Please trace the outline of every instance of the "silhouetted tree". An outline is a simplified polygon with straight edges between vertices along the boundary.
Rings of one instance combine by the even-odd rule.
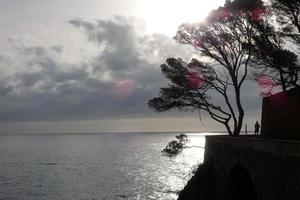
[[[176,136],[176,140],[174,140],[170,141],[167,145],[162,151],[163,154],[170,157],[178,155],[186,146],[185,146],[189,140],[187,139],[187,135],[183,134],[181,134]]]
[[[279,24],[281,28],[282,33],[286,36],[290,37],[291,38],[300,44],[300,39],[299,35],[300,31],[300,1],[298,0],[271,0],[272,6],[273,9],[276,15],[276,19]]]
[[[253,56],[252,60],[251,60],[255,70],[253,73],[254,77],[258,82],[261,86],[265,86],[267,89],[267,95],[272,94],[273,90],[277,91],[280,90],[286,91],[289,88],[298,86],[299,79],[300,67],[298,63],[297,56],[294,52],[284,49],[284,42],[280,34],[275,30],[274,25],[271,25],[267,20],[262,22],[257,22],[256,25],[258,32],[258,34],[253,37],[254,41]],[[271,81],[265,82],[267,76]]]
[[[189,141],[188,136],[185,134],[180,134],[175,136],[176,140],[174,140],[170,141],[162,151],[163,155],[165,155],[171,157],[178,155],[181,152],[185,149],[188,148],[205,148],[202,146],[189,146],[187,145]]]
[[[244,110],[241,100],[241,88],[247,76],[249,63],[252,56],[253,38],[255,31],[251,21],[261,20],[264,13],[264,9],[262,1],[258,0],[245,1],[242,0],[226,1],[225,5],[212,12],[208,17],[204,23],[196,24],[182,24],[179,29],[175,37],[176,41],[193,47],[200,56],[201,61],[193,59],[189,64],[180,59],[170,58],[161,67],[163,73],[170,81],[169,87],[161,88],[160,96],[149,101],[149,106],[160,112],[175,108],[182,110],[191,110],[200,109],[206,111],[215,120],[225,126],[229,134],[235,136],[239,135],[242,127],[244,115]]]

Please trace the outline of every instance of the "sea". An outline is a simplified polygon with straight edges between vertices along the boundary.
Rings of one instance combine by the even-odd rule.
[[[203,162],[204,148],[188,148],[176,157],[169,157],[162,155],[161,151],[169,141],[174,140],[177,133],[101,133],[95,134],[83,133],[81,134],[12,134],[0,135],[0,200],[125,200],[168,200],[177,199],[179,192],[191,177],[199,164]],[[189,146],[205,146],[205,134],[195,133],[188,133]]]

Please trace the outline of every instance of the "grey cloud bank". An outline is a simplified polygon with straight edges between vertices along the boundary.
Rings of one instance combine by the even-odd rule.
[[[77,120],[115,118],[124,118],[134,116],[148,116],[151,112],[147,107],[148,99],[158,94],[159,88],[165,85],[166,81],[162,76],[159,67],[167,57],[181,57],[188,60],[192,54],[192,50],[178,45],[170,38],[161,34],[146,35],[143,31],[143,23],[137,19],[118,16],[108,20],[96,20],[74,19],[69,22],[76,29],[84,33],[90,42],[98,46],[98,52],[92,57],[83,57],[80,62],[72,62],[64,59],[63,55],[67,47],[62,44],[46,46],[38,45],[21,45],[13,47],[18,60],[0,55],[0,66],[8,63],[19,70],[10,75],[1,78],[0,93],[0,122],[8,121]]]

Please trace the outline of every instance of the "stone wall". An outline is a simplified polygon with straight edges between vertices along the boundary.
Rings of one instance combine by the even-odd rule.
[[[255,190],[255,192],[260,200],[298,200],[300,196],[300,143],[296,141],[289,141],[243,137],[238,137],[236,138],[224,136],[208,136],[206,138],[205,163],[211,163],[212,169],[212,178],[215,185],[216,200],[224,200],[228,194],[228,180],[229,173],[237,166],[242,166],[249,175],[249,179],[248,182],[252,182]],[[249,186],[246,180],[239,180],[241,184],[231,186],[238,188],[240,190]],[[247,199],[247,193],[244,197],[240,197],[243,199]],[[243,183],[245,183],[244,188]]]
[[[263,137],[275,138],[290,139],[296,139],[300,140],[300,88],[295,88],[286,92],[282,92],[263,99],[262,118],[262,122],[261,133]]]

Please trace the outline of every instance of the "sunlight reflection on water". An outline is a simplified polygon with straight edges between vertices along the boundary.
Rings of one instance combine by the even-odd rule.
[[[200,147],[205,147],[205,137],[202,135],[198,134],[194,133],[196,134],[187,134],[190,141],[187,145],[190,146],[197,146],[194,148],[189,148],[185,149],[182,153],[177,156],[173,158],[170,158],[170,161],[174,163],[168,167],[173,170],[170,171],[173,171],[174,175],[169,175],[167,181],[165,182],[170,191],[173,191],[173,193],[168,195],[164,198],[159,197],[162,199],[176,199],[178,194],[174,194],[174,191],[179,192],[184,186],[191,177],[193,174],[192,172],[197,168],[199,164],[203,162],[204,156],[204,148],[197,148]]]
[[[175,134],[125,134],[51,135],[12,135],[0,136],[0,199],[8,199],[21,200],[25,199],[42,200],[63,199],[82,200],[103,199],[116,200],[122,199],[141,200],[169,200],[177,198],[177,194],[184,186],[191,176],[191,171],[203,160],[204,148],[188,148],[176,157],[172,158],[162,156],[161,151],[168,142],[174,139]],[[203,135],[189,134],[190,146],[204,146],[205,142]]]

